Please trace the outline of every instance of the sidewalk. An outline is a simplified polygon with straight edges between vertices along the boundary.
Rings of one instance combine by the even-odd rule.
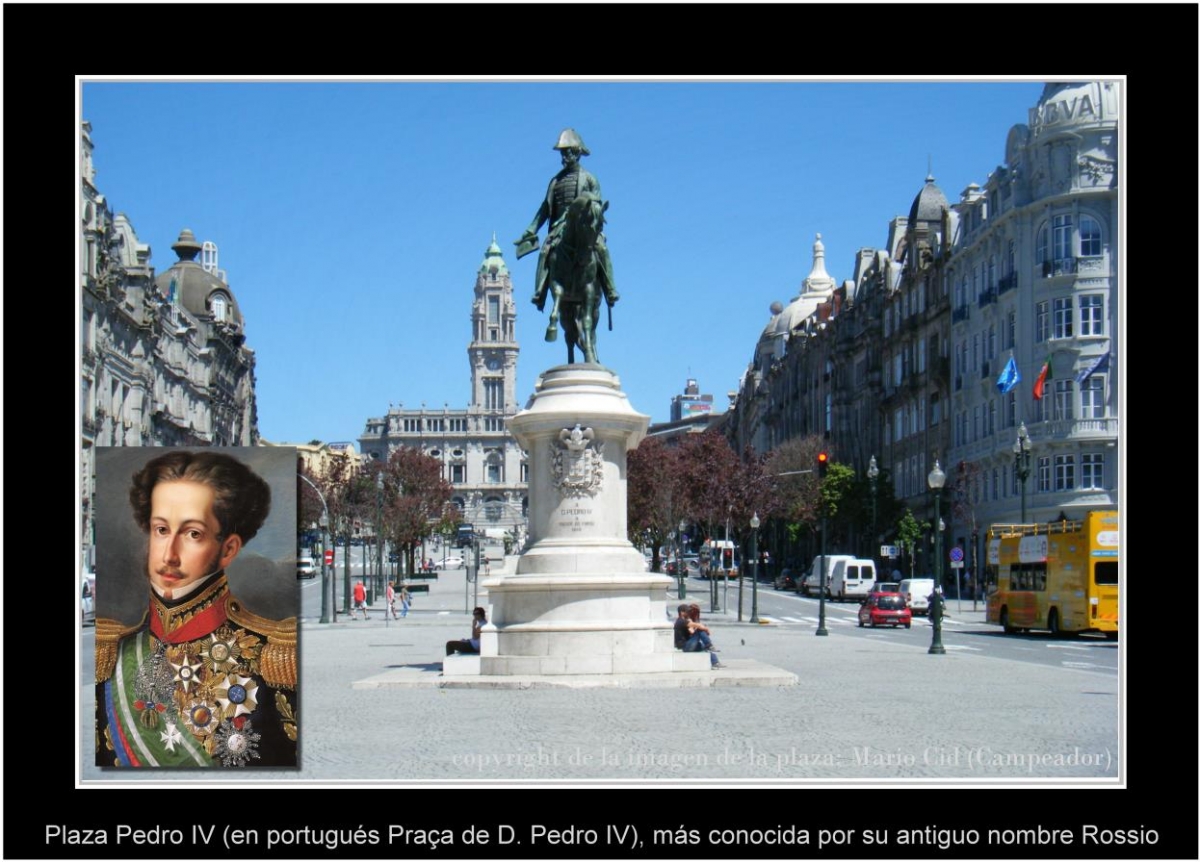
[[[799,675],[799,685],[756,688],[723,687],[652,690],[634,688],[522,689],[379,688],[368,681],[396,671],[440,675],[445,642],[469,634],[464,571],[444,572],[428,594],[419,594],[407,619],[384,622],[381,602],[369,621],[301,622],[301,770],[270,775],[270,781],[379,783],[576,782],[708,781],[762,784],[790,781],[842,784],[926,781],[961,784],[1061,782],[1095,779],[1116,783],[1118,762],[1118,680],[1098,673],[1011,661],[956,647],[955,639],[983,611],[959,613],[950,599],[946,656],[927,656],[928,649],[831,627],[829,637],[813,637],[811,629],[711,619],[724,663],[761,662]],[[85,781],[163,780],[149,770],[102,772],[89,764],[92,739],[91,686],[84,685],[80,718]],[[226,771],[188,772],[188,781],[229,781]]]

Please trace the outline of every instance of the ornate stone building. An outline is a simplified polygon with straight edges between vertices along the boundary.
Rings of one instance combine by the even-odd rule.
[[[358,443],[364,456],[384,459],[398,446],[412,446],[443,462],[443,477],[454,487],[453,503],[461,510],[465,522],[473,524],[478,532],[507,533],[518,542],[524,537],[528,502],[528,471],[525,453],[508,431],[506,421],[518,413],[516,375],[519,347],[515,332],[516,311],[513,299],[511,278],[494,237],[476,276],[472,309],[472,339],[467,348],[472,380],[471,399],[466,409],[442,409],[390,407],[385,417],[369,418]]]
[[[836,459],[864,472],[872,456],[890,476],[897,499],[921,520],[933,522],[934,504],[926,480],[936,457],[948,476],[941,508],[948,544],[964,544],[989,524],[1021,521],[1023,501],[1012,449],[1023,422],[1031,444],[1025,520],[1040,521],[1116,505],[1118,414],[1116,393],[1118,232],[1116,179],[1119,84],[1047,84],[1026,125],[1014,125],[1008,136],[1004,164],[996,168],[982,188],[972,183],[952,207],[930,175],[906,217],[892,220],[884,249],[862,248],[856,257],[854,278],[835,290],[824,269],[822,245],[814,245],[814,268],[799,296],[785,309],[775,305],[742,380],[726,428],[736,446],[767,451],[798,435],[820,434],[829,439]],[[998,391],[997,380],[1011,355],[1022,379],[1008,394]],[[1033,385],[1045,365],[1049,372],[1035,399]]]
[[[1023,425],[1029,437],[1030,472],[1025,487],[1025,521],[1044,521],[1117,505],[1119,415],[1117,395],[1118,315],[1118,220],[1117,173],[1120,84],[1111,82],[1047,83],[1026,124],[1014,125],[1007,136],[1004,162],[989,175],[983,187],[969,185],[956,207],[960,217],[953,262],[946,273],[953,292],[953,389],[951,409],[953,440],[948,472],[963,485],[965,503],[955,525],[957,540],[966,539],[974,526],[1020,521],[1022,489],[1012,448]],[[1008,393],[1001,393],[995,383],[1011,356],[1022,379]],[[1040,388],[1035,385],[1045,364],[1049,371]]]
[[[189,229],[182,231],[174,248],[180,260],[157,278],[150,263],[151,247],[140,242],[128,217],[114,213],[96,185],[90,124],[85,121],[81,130],[81,374],[80,407],[82,438],[81,476],[83,512],[83,544],[85,551],[94,543],[91,506],[94,471],[92,452],[94,446],[254,445],[258,442],[253,351],[245,345],[244,321],[224,273],[217,268],[217,249],[212,243],[198,244]],[[203,251],[203,264],[195,261]]]

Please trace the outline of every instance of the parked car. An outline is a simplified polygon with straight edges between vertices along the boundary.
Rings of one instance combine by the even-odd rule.
[[[929,597],[934,591],[934,580],[930,578],[914,578],[900,581],[898,591],[905,599],[913,614],[928,614],[929,606]]]
[[[897,626],[902,625],[906,628],[911,628],[912,615],[902,595],[898,593],[871,593],[861,606],[858,613],[858,627],[885,625]]]
[[[316,565],[314,561],[311,557],[301,557],[297,559],[297,578],[310,579],[316,577]]]
[[[797,585],[796,578],[790,568],[785,568],[774,578],[774,588],[777,590],[797,590]]]
[[[82,577],[81,604],[81,620],[85,623],[90,622],[95,623],[95,580],[94,573],[85,570]]]
[[[462,557],[452,556],[440,561],[436,561],[434,565],[434,569],[441,570],[460,569],[464,567],[464,561]]]

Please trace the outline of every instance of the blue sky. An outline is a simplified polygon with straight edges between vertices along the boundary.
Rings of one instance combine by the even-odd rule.
[[[1003,161],[1006,132],[1026,119],[1043,89],[1039,81],[509,82],[335,81],[156,82],[82,80],[80,116],[92,123],[97,186],[116,211],[127,214],[160,273],[176,261],[171,247],[183,227],[214,243],[246,320],[247,344],[256,351],[260,433],[273,442],[357,440],[368,417],[384,414],[390,404],[465,407],[470,379],[466,353],[475,273],[494,232],[513,274],[521,345],[518,390],[523,404],[541,370],[565,361],[565,345],[544,343],[545,318],[530,302],[536,254],[516,262],[513,243],[531,220],[559,161],[552,147],[562,127],[575,127],[593,154],[583,160],[611,203],[606,230],[621,299],[614,310],[614,331],[599,333],[600,359],[618,373],[633,406],[656,421],[668,420],[670,400],[691,376],[723,407],[749,361],[773,300],[791,300],[810,268],[814,236],[822,234],[828,271],[839,283],[851,276],[856,250],[885,244],[889,219],[907,213],[930,168],[951,203]]]

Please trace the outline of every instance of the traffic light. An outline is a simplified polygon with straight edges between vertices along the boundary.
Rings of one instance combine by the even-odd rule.
[[[722,554],[723,567],[727,570],[731,570],[733,567],[733,552],[732,548],[724,548]]]
[[[822,479],[826,477],[829,463],[829,457],[827,452],[822,451],[817,454],[817,475]]]

